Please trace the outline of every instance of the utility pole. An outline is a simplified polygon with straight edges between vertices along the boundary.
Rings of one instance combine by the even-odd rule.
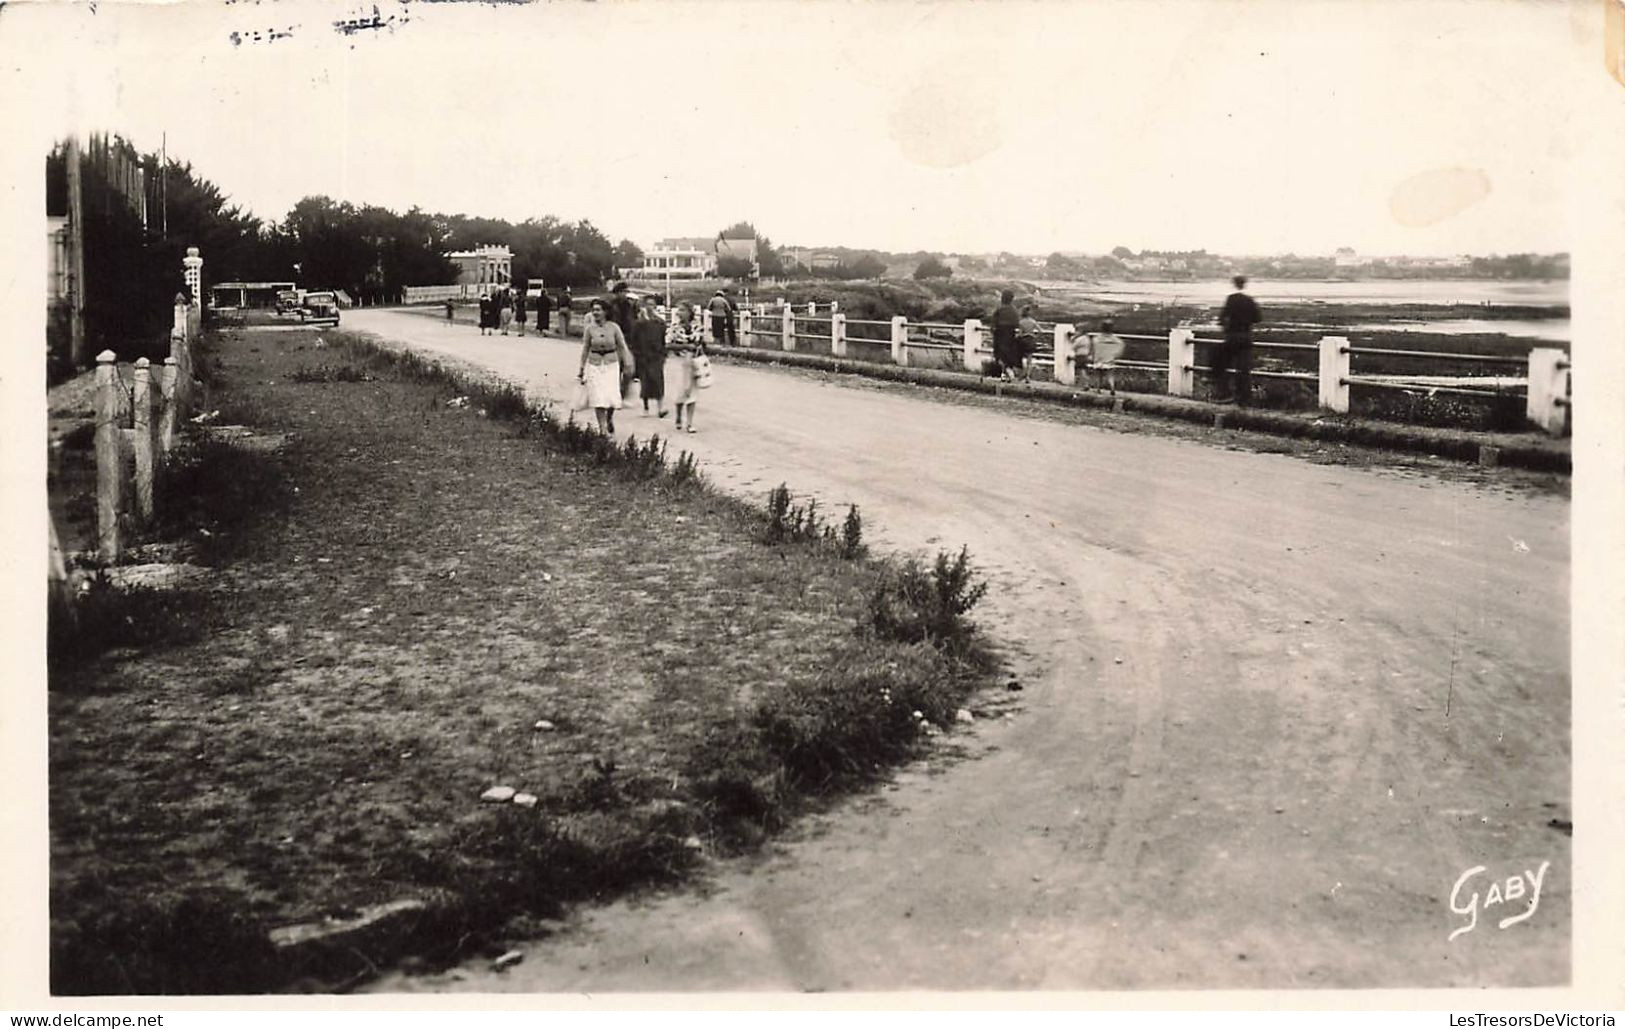
[[[69,215],[69,252],[70,362],[74,368],[82,366],[87,359],[84,317],[84,219],[81,160],[79,143],[76,136],[70,136],[67,142],[66,157]]]

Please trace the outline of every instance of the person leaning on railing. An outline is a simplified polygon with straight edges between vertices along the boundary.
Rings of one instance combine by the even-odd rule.
[[[1001,379],[1012,379],[1022,360],[1017,336],[1020,320],[1020,314],[1013,304],[1014,292],[1008,289],[1001,292],[1001,303],[994,313],[992,321],[994,358]]]
[[[1247,281],[1246,276],[1238,275],[1232,279],[1236,291],[1228,296],[1218,318],[1224,331],[1224,341],[1215,347],[1210,358],[1210,366],[1214,379],[1216,394],[1213,401],[1222,404],[1234,403],[1240,406],[1248,406],[1251,395],[1250,379],[1252,355],[1252,328],[1262,320],[1261,310],[1254,300],[1244,292]],[[1233,364],[1234,370],[1228,394],[1223,391],[1226,377]]]

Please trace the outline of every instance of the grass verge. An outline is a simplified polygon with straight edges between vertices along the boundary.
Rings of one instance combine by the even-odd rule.
[[[125,626],[120,646],[85,656],[70,679],[53,675],[50,706],[52,990],[60,994],[249,992],[341,988],[408,953],[447,962],[532,931],[572,902],[679,878],[705,855],[748,847],[822,799],[870,781],[944,725],[993,666],[963,607],[938,634],[902,640],[874,610],[909,608],[906,567],[863,556],[861,518],[851,510],[842,528],[772,541],[768,513],[706,487],[686,453],[672,458],[660,442],[620,445],[531,408],[517,390],[329,333],[228,334],[212,360],[218,404],[243,420],[292,435],[281,451],[256,453],[252,482],[230,451],[200,451],[193,505],[176,515],[225,533],[205,602],[189,596],[151,632],[133,612],[152,597],[104,596],[106,621]],[[293,947],[274,943],[271,930],[300,923],[363,924],[360,913],[395,903],[400,916]],[[501,784],[535,797],[534,806],[480,802],[482,791]]]

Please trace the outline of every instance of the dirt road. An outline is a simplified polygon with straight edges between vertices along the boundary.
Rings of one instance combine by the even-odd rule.
[[[1570,910],[1568,500],[1034,420],[748,367],[724,366],[700,403],[699,434],[682,438],[714,481],[758,499],[780,480],[833,508],[858,503],[872,543],[923,552],[966,544],[995,585],[977,615],[1010,650],[1024,689],[1016,718],[984,720],[969,736],[976,760],[922,763],[881,792],[820,817],[766,858],[720,866],[708,889],[584,911],[570,930],[527,946],[523,963],[500,975],[474,965],[443,976],[386,978],[376,988],[501,991],[1261,988],[1557,985],[1568,980]],[[347,312],[345,326],[490,367],[541,395],[569,396],[578,349],[561,341],[492,337],[404,312]],[[627,410],[619,417],[622,433],[666,426]]]

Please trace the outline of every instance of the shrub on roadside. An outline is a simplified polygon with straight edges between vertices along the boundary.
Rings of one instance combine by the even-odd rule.
[[[815,676],[790,683],[761,700],[739,721],[716,727],[690,760],[696,791],[708,808],[715,830],[734,841],[746,843],[785,824],[793,814],[797,795],[817,795],[872,780],[883,767],[907,754],[918,742],[926,724],[947,725],[971,683],[930,645],[901,646],[878,642],[855,649]]]
[[[986,581],[978,581],[969,561],[968,548],[963,548],[954,558],[940,551],[929,570],[913,557],[887,571],[869,598],[869,624],[878,637],[909,643],[928,643],[956,658],[974,657],[974,628],[965,616],[981,599],[988,589]]]

